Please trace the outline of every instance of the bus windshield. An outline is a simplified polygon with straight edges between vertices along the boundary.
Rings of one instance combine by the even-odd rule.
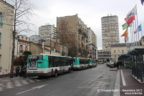
[[[29,59],[29,69],[37,69],[37,60],[43,60],[43,56],[42,55],[38,56],[34,55],[30,55],[28,59]]]

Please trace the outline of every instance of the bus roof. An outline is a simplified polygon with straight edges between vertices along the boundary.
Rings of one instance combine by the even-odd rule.
[[[46,56],[59,57],[64,57],[71,58],[73,57],[67,56],[59,56],[53,55],[41,54],[42,55],[36,54],[32,54],[34,55],[28,55],[31,56],[43,56],[41,55]]]
[[[85,59],[90,59],[92,58],[88,58],[80,57],[75,57],[73,58]]]

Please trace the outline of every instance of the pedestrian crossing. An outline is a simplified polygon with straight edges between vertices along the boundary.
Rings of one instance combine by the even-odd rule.
[[[20,78],[22,79],[18,79],[14,80],[16,79],[10,80],[6,80],[0,81],[0,92],[4,91],[4,90],[13,88],[22,86],[26,85],[40,81],[40,80],[35,79],[31,79],[25,78],[26,79]]]

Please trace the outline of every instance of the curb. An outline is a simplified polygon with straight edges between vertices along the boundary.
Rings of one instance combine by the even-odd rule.
[[[10,76],[10,74],[2,74],[4,75],[0,75],[0,78],[2,78]]]
[[[131,75],[133,78],[141,84],[144,84],[144,82],[140,82],[142,81],[136,77],[137,76]]]

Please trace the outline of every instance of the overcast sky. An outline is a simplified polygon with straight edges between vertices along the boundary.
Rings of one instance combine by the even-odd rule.
[[[98,48],[100,49],[102,48],[102,44],[101,27],[101,17],[109,15],[117,15],[119,18],[119,34],[121,35],[123,32],[121,26],[124,22],[124,18],[125,18],[127,13],[137,4],[138,8],[138,11],[139,23],[142,23],[144,28],[144,6],[141,5],[140,0],[30,0],[32,4],[33,8],[34,14],[31,19],[31,21],[35,26],[35,32],[31,34],[38,34],[38,27],[45,24],[55,24],[56,26],[56,17],[72,15],[78,14],[78,15],[87,26],[92,28],[92,29],[95,33],[97,36],[97,40]],[[120,42],[123,42],[123,38],[120,37]]]

